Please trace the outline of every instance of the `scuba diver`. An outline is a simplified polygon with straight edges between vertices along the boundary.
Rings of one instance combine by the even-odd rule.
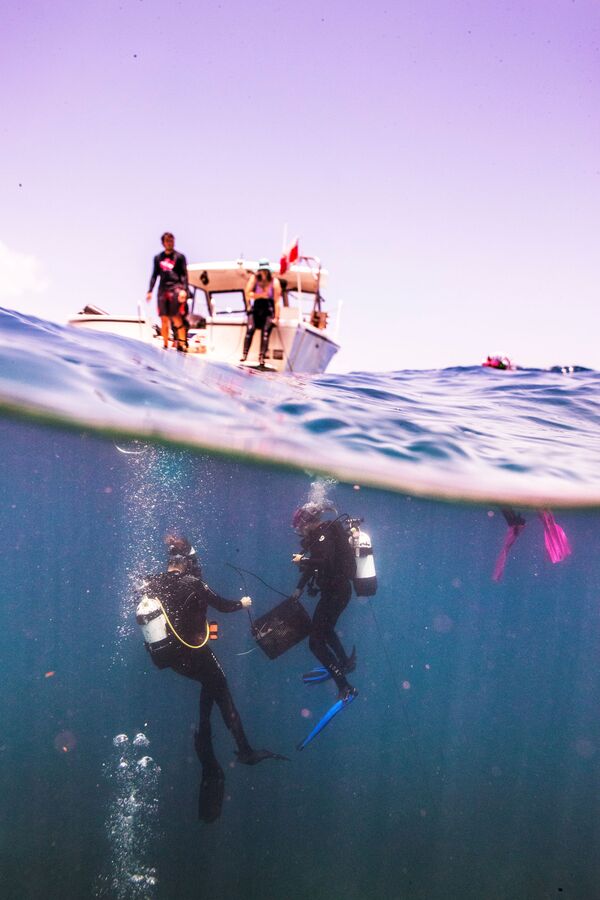
[[[237,745],[236,755],[240,763],[254,765],[266,759],[287,759],[266,749],[256,750],[249,743],[229,689],[224,672],[207,643],[215,628],[207,622],[206,614],[209,606],[223,613],[233,612],[250,607],[252,598],[246,596],[237,601],[230,601],[216,594],[202,579],[202,573],[193,547],[185,538],[169,535],[165,539],[169,549],[167,572],[147,577],[142,586],[143,597],[137,609],[137,618],[153,663],[160,669],[169,668],[186,677],[200,682],[199,723],[194,740],[196,752],[202,766],[202,777],[199,800],[199,818],[206,822],[215,821],[220,815],[224,791],[224,773],[216,758],[213,745],[210,717],[215,701]]]
[[[336,623],[348,604],[352,594],[352,582],[356,575],[356,561],[347,530],[339,517],[332,520],[323,520],[323,515],[326,511],[337,512],[329,502],[319,503],[310,501],[295,511],[292,521],[292,527],[301,537],[302,553],[294,554],[293,561],[300,569],[302,573],[292,597],[297,600],[306,586],[310,595],[321,594],[313,615],[309,637],[309,648],[323,666],[303,676],[305,683],[314,683],[332,677],[338,689],[340,701],[349,703],[358,693],[345,676],[356,668],[356,655],[354,646],[349,656],[345,650],[335,630]]]
[[[292,561],[300,567],[302,574],[290,600],[297,602],[305,586],[310,596],[320,595],[310,626],[309,647],[322,665],[303,675],[304,684],[311,685],[333,678],[338,690],[338,699],[325,713],[310,732],[296,747],[302,751],[325,727],[335,716],[354,700],[358,692],[345,678],[356,666],[355,648],[347,655],[334,626],[350,601],[353,586],[358,597],[372,597],[378,589],[371,539],[360,527],[362,520],[345,514],[339,515],[329,501],[309,501],[295,511],[291,525],[301,536],[302,553],[294,554]],[[335,519],[323,520],[323,514],[327,511],[332,512]]]

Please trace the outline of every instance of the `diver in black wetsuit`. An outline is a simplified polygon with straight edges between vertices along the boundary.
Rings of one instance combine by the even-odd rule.
[[[321,593],[314,613],[309,638],[309,646],[311,651],[335,681],[341,699],[345,700],[355,695],[358,691],[347,682],[346,674],[354,670],[356,662],[354,647],[351,655],[347,654],[335,630],[336,623],[348,604],[352,594],[352,580],[356,573],[355,557],[348,539],[348,533],[339,519],[321,521],[323,512],[332,506],[309,502],[294,512],[292,526],[302,537],[301,545],[303,553],[294,555],[293,560],[301,569],[302,574],[292,597],[299,598],[304,588],[308,585],[309,593]]]
[[[268,758],[285,759],[267,750],[254,750],[248,740],[220,664],[208,645],[209,631],[206,615],[208,606],[225,613],[237,611],[250,606],[252,601],[248,596],[238,601],[230,601],[216,594],[201,578],[202,574],[194,550],[186,539],[168,536],[170,554],[167,572],[147,577],[142,586],[144,596],[158,598],[168,619],[168,638],[156,645],[146,645],[155,664],[160,668],[171,668],[178,673],[201,683],[198,730],[195,734],[195,749],[202,766],[202,778],[199,809],[200,818],[208,822],[214,821],[220,815],[224,786],[224,775],[214,753],[210,717],[215,701],[237,745],[236,754],[239,762],[252,766]]]

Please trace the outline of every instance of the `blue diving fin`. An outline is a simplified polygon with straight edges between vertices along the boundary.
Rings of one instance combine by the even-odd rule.
[[[330,673],[324,666],[320,666],[302,675],[303,682],[308,685],[320,683],[332,678]]]
[[[310,671],[302,675],[303,682],[308,685],[321,683],[332,677],[328,669],[323,666],[318,666]],[[341,671],[345,674],[354,671],[356,664],[356,650],[354,646],[352,652],[344,664],[340,664]]]
[[[350,688],[344,697],[339,699],[330,707],[308,735],[297,745],[297,750],[300,751],[304,749],[329,723],[337,714],[354,700],[358,693],[355,688]]]

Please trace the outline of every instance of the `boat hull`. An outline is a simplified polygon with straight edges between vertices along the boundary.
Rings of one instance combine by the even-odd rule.
[[[272,329],[265,363],[267,367],[278,372],[301,373],[323,373],[340,347],[321,331],[298,319],[287,317]],[[189,356],[238,365],[241,361],[246,330],[246,323],[241,316],[239,321],[216,322],[208,320],[205,328],[189,330]],[[160,347],[162,339],[150,321],[143,319],[101,315],[80,314],[69,320],[69,325],[78,328],[117,335]],[[246,364],[250,367],[257,367],[260,345],[260,331],[254,334]]]

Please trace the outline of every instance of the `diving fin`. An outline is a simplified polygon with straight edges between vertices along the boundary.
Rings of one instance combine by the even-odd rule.
[[[219,765],[203,766],[201,783],[199,794],[198,811],[199,819],[205,823],[209,824],[215,821],[220,817],[224,795],[224,787],[225,781],[223,771]]]
[[[517,539],[526,524],[525,519],[511,509],[509,508],[501,510],[509,528],[508,529],[502,547],[496,560],[492,576],[492,580],[496,582],[500,581],[503,575],[507,560],[509,551]]]
[[[302,679],[305,684],[310,685],[324,682],[332,677],[330,672],[325,666],[319,666],[302,675]],[[345,664],[339,666],[340,670],[343,674],[347,674],[355,670],[356,666],[356,649],[354,646],[352,651]]]
[[[546,550],[552,563],[557,563],[561,562],[571,554],[571,548],[567,537],[561,526],[555,521],[552,513],[548,510],[543,510],[538,513],[543,523],[544,531],[544,537]]]
[[[339,699],[331,706],[312,730],[297,746],[297,750],[300,751],[304,749],[329,723],[337,714],[354,700],[358,693],[357,688],[349,687]]]
[[[302,675],[303,682],[308,685],[321,683],[331,678],[330,672],[324,666],[320,666]]]

